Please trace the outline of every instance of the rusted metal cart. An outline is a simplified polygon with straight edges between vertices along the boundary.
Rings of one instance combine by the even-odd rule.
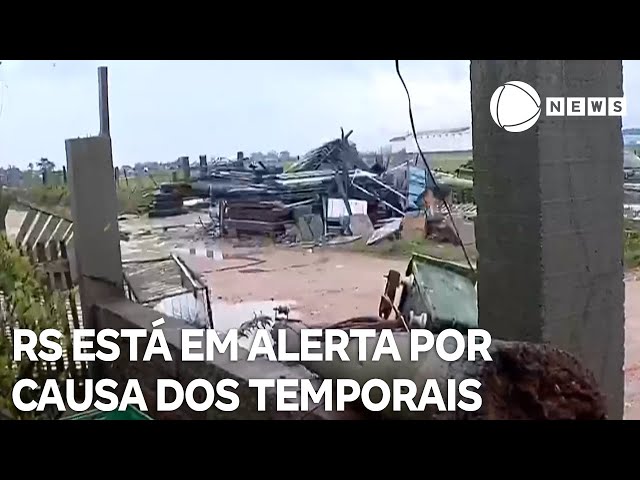
[[[413,254],[404,276],[396,270],[390,270],[387,276],[387,283],[380,302],[378,314],[381,318],[388,319],[395,310],[396,316],[401,316],[409,328],[425,328],[437,333],[447,328],[454,328],[463,331],[478,326],[476,275],[469,267],[457,263],[419,254]]]

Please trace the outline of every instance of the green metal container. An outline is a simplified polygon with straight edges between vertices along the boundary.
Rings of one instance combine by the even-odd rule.
[[[97,410],[91,410],[63,418],[63,420],[153,420],[151,417],[133,407],[127,407],[126,411],[120,411],[104,412]]]
[[[454,328],[464,332],[469,329],[478,327],[478,317],[476,283],[476,274],[467,266],[456,262],[448,261],[425,255],[413,254],[406,272],[406,276],[413,278],[412,284],[404,288],[400,298],[399,309],[405,318],[410,318],[412,310],[415,315],[426,314],[428,321],[424,327],[437,333],[447,328]]]

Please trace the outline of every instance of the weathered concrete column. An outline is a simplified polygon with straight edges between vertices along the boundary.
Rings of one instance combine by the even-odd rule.
[[[108,91],[108,70],[106,66],[102,66],[98,68],[99,92],[99,107],[100,129],[100,135],[110,136],[110,127]]]
[[[182,171],[184,180],[189,181],[191,178],[191,173],[190,168],[189,157],[180,157],[180,164]]]
[[[73,223],[74,249],[78,275],[83,317],[86,328],[94,328],[91,307],[104,298],[105,289],[99,283],[111,286],[114,294],[124,296],[118,221],[118,205],[112,161],[110,137],[105,136],[81,138],[66,141],[67,162]]]
[[[199,158],[199,162],[200,170],[199,174],[201,179],[202,179],[206,178],[208,173],[207,156],[205,155],[200,155]]]
[[[471,86],[475,191],[478,208],[476,236],[479,253],[479,322],[499,339],[546,342],[573,353],[592,371],[608,399],[609,418],[619,419],[623,413],[624,312],[623,255],[623,191],[621,117],[545,117],[544,106],[545,97],[595,97],[622,96],[622,61],[544,61],[471,61]],[[490,100],[495,90],[506,81],[524,81],[536,90],[542,99],[543,111],[535,126],[523,133],[509,133],[496,126],[490,115]]]

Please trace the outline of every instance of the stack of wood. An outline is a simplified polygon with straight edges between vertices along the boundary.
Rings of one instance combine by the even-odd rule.
[[[155,194],[149,213],[149,217],[164,217],[178,215],[185,213],[182,196],[177,192],[164,193],[163,191]]]
[[[231,200],[227,202],[226,211],[224,222],[227,231],[232,234],[264,234],[272,236],[276,236],[285,232],[286,226],[293,223],[291,209],[281,202]]]

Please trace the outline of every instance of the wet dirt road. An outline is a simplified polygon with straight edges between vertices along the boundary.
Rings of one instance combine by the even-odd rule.
[[[354,316],[375,315],[385,283],[384,276],[391,268],[403,272],[407,265],[407,259],[398,260],[336,250],[329,247],[313,249],[272,247],[250,248],[236,248],[227,242],[211,247],[225,255],[225,260],[209,258],[204,255],[188,255],[187,262],[202,274],[210,287],[215,309],[220,320],[246,314],[256,305],[269,310],[284,299],[294,308],[292,315],[310,325],[325,325]],[[640,419],[640,278],[631,275],[626,282],[625,419]],[[152,256],[194,244],[194,230],[171,229],[167,231],[161,228],[162,234],[146,234],[122,244],[123,257],[137,257],[143,254]],[[24,213],[10,211],[7,217],[7,228],[10,236],[16,234]],[[132,232],[148,229],[147,223],[138,221],[127,224],[126,229]],[[192,225],[196,223],[196,217],[188,219]]]
[[[328,247],[313,250],[272,248],[243,252],[254,261],[244,259],[226,260],[219,262],[201,258],[194,260],[194,266],[202,271],[212,291],[212,298],[232,304],[279,298],[289,298],[296,301],[296,317],[309,326],[327,325],[351,317],[363,315],[376,315],[381,294],[385,285],[384,275],[392,268],[404,273],[408,260],[385,259],[357,253],[332,250]],[[625,419],[640,419],[640,278],[633,276],[625,282],[626,294]],[[222,247],[224,255],[243,256],[242,250]]]

